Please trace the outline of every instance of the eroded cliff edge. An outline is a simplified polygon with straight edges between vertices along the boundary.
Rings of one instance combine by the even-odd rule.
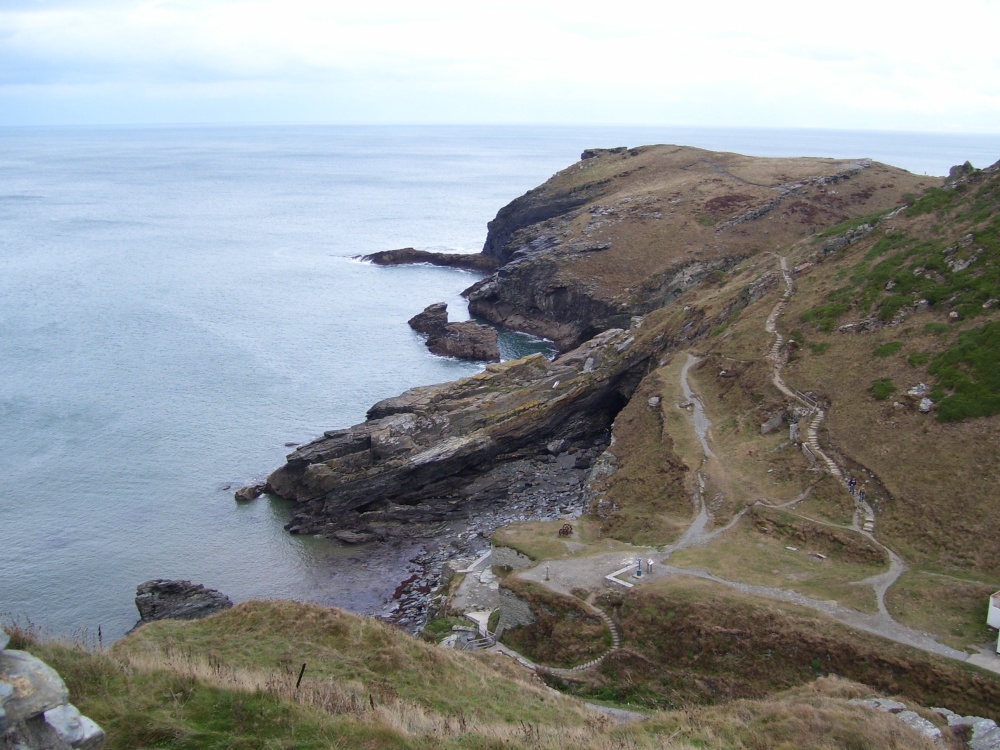
[[[540,454],[552,440],[569,440],[584,446],[604,436],[650,366],[678,342],[702,335],[767,289],[766,278],[755,280],[710,321],[700,309],[687,310],[669,331],[639,324],[638,316],[664,308],[695,287],[710,289],[741,261],[774,247],[792,244],[821,228],[898,206],[906,193],[916,193],[938,181],[866,160],[766,159],[673,146],[584,151],[583,159],[503,208],[491,223],[482,256],[500,268],[465,291],[473,314],[505,327],[553,339],[564,354],[551,363],[541,356],[491,366],[475,377],[412,390],[374,405],[363,424],[330,432],[289,454],[286,464],[269,477],[265,489],[295,502],[291,531],[327,534],[346,528],[365,530],[375,519],[439,520],[475,494],[475,479],[499,464]]]
[[[678,146],[649,146],[636,148],[590,149],[581,160],[501,209],[490,225],[482,254],[501,264],[497,270],[465,291],[472,314],[495,324],[552,339],[565,352],[602,330],[626,325],[631,316],[642,315],[663,306],[748,257],[772,247],[786,245],[839,222],[884,211],[903,202],[903,196],[941,182],[865,159],[845,160],[819,158],[760,158]]]
[[[368,412],[366,422],[330,432],[289,454],[286,464],[268,477],[267,490],[297,502],[290,527],[293,531],[328,534],[343,528],[364,528],[366,522],[395,513],[413,518],[407,509],[429,500],[428,509],[462,502],[472,494],[468,489],[480,473],[498,464],[540,454],[552,440],[586,443],[606,433],[619,410],[626,403],[645,374],[656,344],[639,336],[636,330],[610,329],[553,362],[538,354],[518,360],[490,365],[482,373],[453,382],[417,388],[377,403]]]

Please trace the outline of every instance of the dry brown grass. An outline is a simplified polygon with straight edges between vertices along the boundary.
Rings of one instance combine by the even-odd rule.
[[[664,428],[661,408],[648,406],[648,400],[660,393],[660,376],[654,372],[645,378],[628,405],[617,416],[613,430],[615,441],[609,452],[616,457],[617,469],[614,474],[595,483],[595,490],[602,498],[603,508],[597,511],[603,518],[603,535],[637,544],[663,544],[674,540],[688,524],[692,516],[690,493],[685,480],[688,469],[673,451],[673,439]]]
[[[740,525],[706,545],[683,550],[671,556],[671,565],[705,569],[725,579],[795,591],[819,600],[831,600],[867,613],[877,612],[877,603],[871,586],[858,586],[855,582],[885,571],[886,565],[861,564],[845,556],[834,554],[828,541],[819,536],[803,541],[777,533],[771,535],[758,532],[744,520]],[[826,560],[818,558],[814,553],[828,554]]]
[[[658,580],[623,595],[607,595],[598,604],[615,617],[623,631],[624,648],[605,661],[589,686],[580,690],[659,707],[675,707],[696,703],[719,703],[740,698],[761,698],[812,681],[818,674],[837,674],[891,694],[897,693],[921,705],[943,705],[962,713],[995,717],[1000,703],[1000,676],[906,647],[869,634],[854,631],[826,617],[792,605],[757,599],[712,582],[678,577]]]
[[[763,159],[683,147],[665,146],[640,149],[636,156],[589,159],[557,175],[551,187],[563,190],[608,180],[597,203],[605,210],[604,216],[583,212],[569,227],[570,236],[592,242],[613,242],[612,250],[586,254],[562,269],[562,276],[588,279],[612,296],[642,284],[673,267],[692,261],[753,254],[761,248],[788,245],[815,230],[854,216],[863,216],[898,205],[906,192],[918,193],[939,180],[916,176],[878,164],[838,186],[804,188],[798,197],[782,201],[763,221],[747,222],[718,233],[715,226],[771,201],[777,194],[775,186],[840,172],[848,162],[828,159]]]
[[[886,604],[891,614],[899,621],[910,626],[933,634],[943,642],[956,648],[976,652],[976,647],[995,642],[996,633],[986,625],[989,596],[1000,588],[1000,583],[965,580],[948,575],[916,570],[911,570],[904,574],[887,593]]]
[[[510,547],[534,560],[546,560],[559,559],[583,554],[592,555],[626,548],[626,545],[611,538],[602,537],[602,525],[595,518],[584,516],[572,522],[573,532],[569,537],[560,537],[558,533],[565,521],[534,521],[513,523],[498,530],[493,536],[493,543],[497,546]]]

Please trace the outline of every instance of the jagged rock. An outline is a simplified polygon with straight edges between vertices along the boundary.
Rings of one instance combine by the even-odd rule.
[[[498,463],[537,455],[558,441],[590,441],[605,432],[646,371],[652,352],[644,345],[621,346],[631,337],[623,330],[611,330],[552,362],[539,353],[514,361],[489,365],[483,373],[453,382],[416,388],[372,406],[367,421],[347,429],[333,431],[287,455],[287,463],[268,477],[270,490],[297,503],[290,526],[303,533],[324,533],[347,522],[349,511],[378,510],[390,502],[410,506],[413,513],[424,512],[416,506],[435,498],[444,500],[443,512],[480,490],[474,483]],[[583,367],[588,358],[594,362],[594,370],[584,374]],[[582,455],[573,462],[590,460]]]
[[[265,490],[265,485],[261,484],[247,485],[234,493],[235,500],[242,502],[250,501],[255,499],[262,495]]]
[[[929,739],[935,742],[940,741],[942,736],[941,730],[936,727],[933,723],[911,710],[905,710],[895,714],[897,718]]]
[[[954,182],[962,178],[971,174],[976,171],[973,165],[968,160],[964,164],[952,166],[950,169],[946,182]]]
[[[39,715],[50,709],[68,702],[69,698],[68,690],[57,672],[40,660],[27,652],[16,650],[4,650],[0,655],[0,680],[11,685],[13,689],[12,694],[3,704],[8,723],[14,723]]]
[[[135,603],[141,617],[136,627],[147,622],[165,619],[191,620],[205,617],[233,606],[232,601],[223,593],[186,580],[155,579],[140,584],[137,588]]]
[[[444,328],[448,323],[447,304],[442,302],[430,304],[420,313],[414,316],[408,321],[408,325],[416,331],[427,334],[442,332]]]
[[[353,531],[344,529],[333,532],[332,537],[337,540],[343,543],[353,545],[369,543],[378,540],[378,535],[368,532]]]
[[[628,147],[622,146],[621,147],[603,148],[590,148],[583,151],[580,158],[581,161],[596,158],[600,156],[611,155],[624,155],[629,151]]]
[[[908,395],[915,398],[921,398],[927,395],[930,391],[930,387],[923,383],[919,383],[906,391]]]
[[[361,259],[378,265],[389,266],[426,263],[432,265],[455,268],[477,272],[488,273],[494,270],[497,266],[497,261],[492,257],[478,253],[443,253],[418,250],[411,247],[393,250],[383,251],[361,256]]]
[[[443,303],[434,303],[408,321],[410,327],[428,336],[426,344],[434,354],[481,361],[499,361],[498,335],[495,329],[469,321],[453,323],[448,322],[447,304]]]
[[[765,422],[761,424],[761,434],[766,435],[776,430],[780,429],[786,418],[786,411],[780,411],[772,416]]]
[[[928,413],[934,408],[934,402],[930,398],[922,398],[918,404],[918,410],[922,413]]]

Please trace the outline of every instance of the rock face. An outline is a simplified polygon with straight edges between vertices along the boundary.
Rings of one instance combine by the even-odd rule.
[[[382,251],[362,256],[361,259],[379,265],[387,266],[425,263],[438,266],[454,268],[483,273],[489,273],[496,269],[498,264],[495,258],[481,254],[449,253],[442,253],[419,250],[412,248],[403,248],[395,250]]]
[[[626,326],[631,315],[642,315],[669,303],[688,290],[715,278],[763,247],[795,242],[824,227],[900,205],[906,192],[916,192],[937,182],[865,160],[797,159],[762,159],[676,146],[653,146],[636,148],[588,149],[579,161],[501,209],[490,225],[482,253],[499,264],[498,270],[466,290],[471,314],[498,325],[549,338],[564,352],[605,329]]]
[[[349,428],[330,431],[288,455],[286,464],[268,477],[269,491],[297,502],[289,530],[325,534],[357,524],[360,513],[384,509],[391,503],[412,507],[431,502],[460,503],[468,499],[479,476],[499,464],[542,454],[551,441],[588,439],[604,434],[647,370],[651,354],[650,345],[638,343],[635,331],[610,330],[553,362],[538,354],[514,361],[490,365],[483,373],[454,382],[417,388],[378,403],[369,410],[367,421]]]
[[[498,336],[495,329],[469,321],[452,323],[448,321],[447,305],[443,303],[434,303],[408,321],[410,327],[428,336],[426,343],[430,351],[441,356],[450,356],[463,359],[494,362],[499,361]]]
[[[68,690],[59,675],[42,661],[24,651],[5,649],[9,641],[7,634],[0,628],[0,750],[95,750],[104,743],[105,733],[96,723],[84,716],[69,702]]]
[[[136,627],[148,622],[165,619],[176,619],[185,620],[198,619],[232,607],[233,603],[224,593],[184,580],[157,579],[144,582],[138,586],[135,602],[140,615],[140,620]]]

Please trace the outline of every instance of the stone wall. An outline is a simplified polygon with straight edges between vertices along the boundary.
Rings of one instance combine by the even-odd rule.
[[[530,558],[509,547],[494,547],[489,561],[491,566],[496,567],[510,568],[512,570],[519,570],[529,567],[533,564]]]
[[[496,635],[498,639],[503,632],[510,628],[529,625],[535,621],[535,617],[528,602],[521,599],[512,591],[501,586],[499,589],[500,615],[496,630]]]
[[[66,685],[55,670],[27,652],[7,648],[10,636],[0,628],[0,750],[93,750],[101,746],[105,738],[104,732],[95,722],[84,716],[70,703]]]

